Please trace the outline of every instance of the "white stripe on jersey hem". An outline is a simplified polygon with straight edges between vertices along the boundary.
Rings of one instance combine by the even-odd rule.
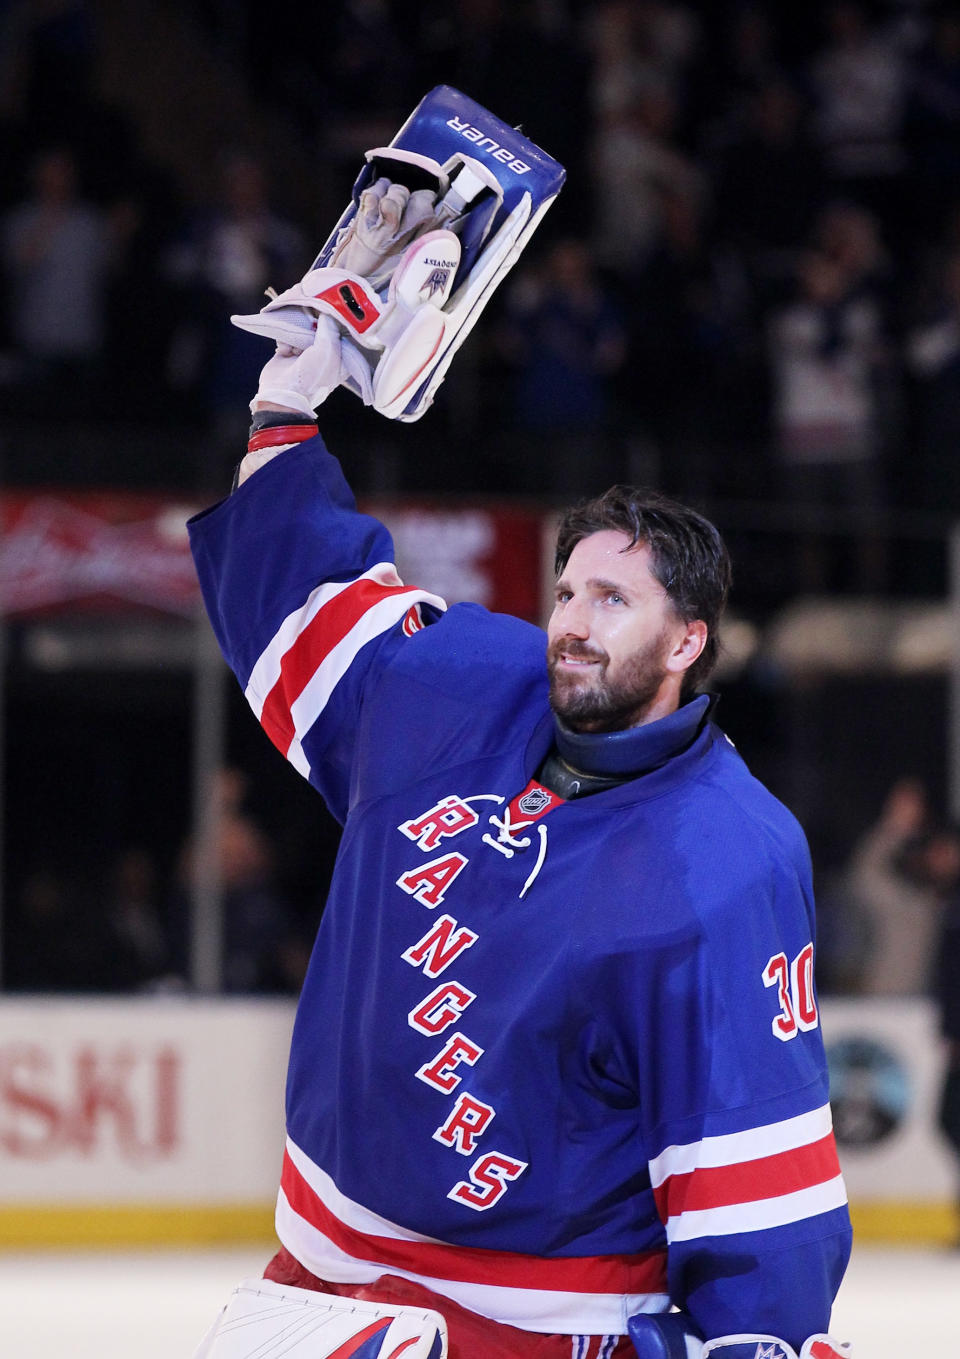
[[[819,1141],[832,1130],[831,1107],[827,1104],[817,1109],[795,1117],[741,1132],[704,1138],[698,1142],[670,1146],[648,1163],[652,1187],[657,1188],[673,1175],[686,1174],[702,1168],[715,1168],[742,1163],[796,1149]]]
[[[359,1259],[346,1253],[293,1210],[281,1189],[277,1200],[276,1229],[279,1240],[301,1264],[320,1279],[346,1284],[367,1284],[386,1274],[402,1277],[425,1287],[486,1318],[530,1331],[576,1335],[589,1334],[623,1335],[627,1330],[627,1318],[639,1312],[660,1313],[669,1309],[669,1298],[662,1294],[634,1295],[572,1293],[448,1280]]]
[[[685,1211],[668,1219],[666,1229],[668,1244],[710,1236],[732,1235],[789,1225],[847,1205],[847,1194],[842,1174],[828,1181],[780,1196],[709,1209]]]
[[[321,1200],[324,1205],[335,1217],[349,1227],[367,1235],[388,1237],[392,1239],[439,1245],[447,1244],[439,1239],[417,1233],[380,1216],[344,1195],[327,1172],[320,1167],[288,1137],[286,1141],[286,1150],[292,1162],[302,1177]]]

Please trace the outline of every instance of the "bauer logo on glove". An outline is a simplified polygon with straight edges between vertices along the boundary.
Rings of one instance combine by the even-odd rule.
[[[255,314],[230,318],[240,328],[275,339],[288,357],[315,345],[320,317],[332,318],[341,336],[342,383],[386,417],[413,422],[427,410],[453,358],[495,290],[519,256],[564,183],[565,169],[521,134],[451,87],[439,86],[421,101],[389,146],[369,150],[350,203],[305,277]]]

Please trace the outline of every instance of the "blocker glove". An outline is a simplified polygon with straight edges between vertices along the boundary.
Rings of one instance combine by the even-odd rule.
[[[761,1359],[852,1359],[853,1351],[848,1343],[836,1341],[826,1334],[814,1334],[803,1343],[798,1354],[789,1343],[770,1335],[742,1333],[715,1338],[705,1342],[695,1334],[689,1317],[683,1311],[664,1314],[641,1314],[630,1317],[628,1323],[629,1333],[639,1359]]]

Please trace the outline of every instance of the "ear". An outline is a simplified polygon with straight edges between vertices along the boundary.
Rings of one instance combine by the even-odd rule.
[[[707,641],[708,633],[707,625],[701,620],[694,620],[683,624],[683,631],[667,658],[667,670],[673,673],[682,674],[699,658]]]

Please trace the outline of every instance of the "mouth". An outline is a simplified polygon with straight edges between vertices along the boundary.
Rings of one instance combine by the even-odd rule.
[[[553,657],[553,666],[555,670],[578,671],[582,672],[595,667],[600,667],[605,661],[605,656],[592,653],[586,653],[578,649],[573,651],[558,648]]]
[[[570,668],[588,668],[592,666],[601,664],[597,658],[591,658],[575,656],[569,656],[562,654],[557,657],[557,664]]]

